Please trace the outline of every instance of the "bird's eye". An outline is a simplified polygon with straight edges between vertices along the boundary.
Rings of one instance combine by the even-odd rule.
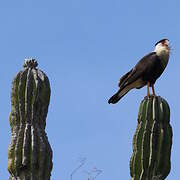
[[[168,42],[166,41],[164,41],[160,44],[162,44],[162,46],[168,46]]]

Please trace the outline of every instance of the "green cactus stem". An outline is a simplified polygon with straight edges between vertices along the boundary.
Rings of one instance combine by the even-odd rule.
[[[131,180],[164,180],[168,175],[170,171],[171,165],[170,158],[171,154],[172,138],[172,129],[170,123],[170,109],[168,104],[162,97],[158,97],[150,96],[150,98],[146,98],[141,102],[139,110],[138,118],[138,122],[135,134],[133,140],[133,153],[130,162],[130,168]]]
[[[8,149],[8,170],[10,174],[10,180],[49,180],[51,175],[52,165],[52,150],[48,141],[47,136],[45,132],[46,120],[48,109],[50,97],[50,86],[48,78],[41,70],[37,69],[37,61],[34,59],[25,60],[24,69],[18,73],[14,79],[12,84],[11,101],[11,110],[9,118],[9,121],[11,129],[11,142]]]

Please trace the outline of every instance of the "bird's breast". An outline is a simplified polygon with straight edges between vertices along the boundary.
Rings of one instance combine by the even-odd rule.
[[[168,63],[169,59],[169,54],[162,54],[159,59],[160,59],[162,65],[164,69],[165,69]]]

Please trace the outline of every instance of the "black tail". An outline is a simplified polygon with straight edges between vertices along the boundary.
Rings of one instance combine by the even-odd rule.
[[[109,104],[113,103],[111,104],[113,104],[117,103],[120,99],[119,94],[119,92],[118,92],[112,96],[108,101]]]
[[[123,96],[127,94],[130,89],[128,89],[126,90],[125,88],[125,91],[120,90],[109,99],[108,102],[110,105],[112,103],[113,104],[117,103]]]

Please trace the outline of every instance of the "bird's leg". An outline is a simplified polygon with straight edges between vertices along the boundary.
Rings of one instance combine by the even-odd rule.
[[[154,86],[154,84],[152,84],[152,88],[153,96],[156,96]]]
[[[149,85],[150,87],[150,82],[147,82],[147,98],[151,97],[150,96]]]

